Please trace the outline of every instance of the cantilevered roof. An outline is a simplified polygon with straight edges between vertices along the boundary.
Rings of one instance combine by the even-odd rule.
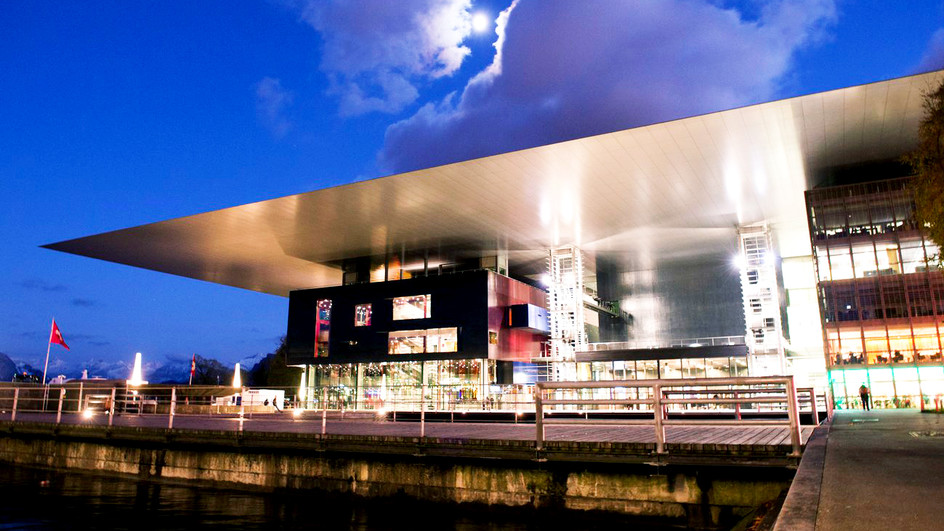
[[[471,252],[508,251],[512,268],[538,260],[550,246],[576,244],[592,257],[606,255],[630,268],[650,269],[663,260],[731,252],[736,225],[767,221],[773,229],[782,256],[810,254],[803,193],[818,169],[899,156],[915,144],[918,123],[922,115],[922,94],[942,81],[944,70],[687,118],[370,180],[49,244],[48,248],[144,268],[279,295],[296,289],[340,284],[340,259],[441,247],[464,248]]]

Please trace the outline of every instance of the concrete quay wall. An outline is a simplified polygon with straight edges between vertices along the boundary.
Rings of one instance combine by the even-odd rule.
[[[438,502],[599,511],[647,517],[697,528],[711,528],[727,525],[778,495],[788,486],[793,472],[786,467],[714,466],[647,463],[644,451],[632,458],[615,459],[615,453],[625,454],[626,448],[611,444],[567,443],[546,456],[536,456],[532,441],[457,441],[381,436],[331,436],[249,432],[171,431],[159,429],[0,423],[0,463],[132,475],[147,479],[181,480],[263,489],[315,489],[369,497],[404,495],[427,501]]]

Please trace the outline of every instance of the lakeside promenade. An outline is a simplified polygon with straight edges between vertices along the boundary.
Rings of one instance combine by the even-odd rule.
[[[774,426],[751,426],[747,423],[741,426],[666,426],[666,442],[670,449],[699,450],[742,448],[746,449],[781,448],[786,452],[790,444],[790,429]],[[241,422],[238,415],[175,415],[174,430],[208,430],[231,432],[321,434],[322,418],[319,411],[309,411],[297,418],[288,412],[244,415]],[[455,422],[427,421],[424,428],[426,440],[457,440],[534,441],[536,433],[534,422],[464,422],[460,414]],[[331,411],[325,420],[324,433],[331,435],[401,437],[420,437],[421,424],[414,420],[394,422],[387,417],[379,418],[375,414],[347,413],[343,416],[337,411]],[[547,440],[560,442],[621,443],[654,444],[656,439],[653,426],[577,425],[550,425],[545,427]],[[168,428],[168,415],[132,414],[116,415],[112,424],[117,427]],[[99,414],[90,419],[74,413],[62,415],[61,425],[107,426],[107,415]],[[56,415],[52,413],[18,413],[16,422],[55,423]],[[814,429],[810,425],[801,428],[801,441],[804,445]],[[9,420],[9,415],[0,415],[0,420]]]
[[[665,453],[658,453],[654,425],[579,424],[545,425],[544,446],[538,447],[534,422],[487,422],[487,417],[478,417],[475,422],[421,422],[372,414],[332,412],[322,420],[321,412],[308,411],[298,418],[290,413],[255,413],[252,417],[228,415],[176,415],[169,430],[170,415],[125,413],[110,419],[104,415],[63,414],[57,425],[55,413],[18,413],[15,422],[0,417],[0,458],[9,463],[134,474],[139,477],[216,482],[267,489],[307,488],[372,497],[387,497],[401,494],[423,500],[537,508],[552,507],[633,515],[691,528],[710,529],[733,525],[788,488],[799,458],[792,454],[790,427],[758,424],[748,420],[715,424],[665,426]],[[801,439],[805,443],[814,427],[802,426]]]
[[[910,409],[895,410],[838,410],[830,423],[818,428],[808,442],[803,458],[777,522],[776,531],[839,530],[927,530],[944,528],[944,502],[940,499],[944,493],[944,415],[925,413]]]

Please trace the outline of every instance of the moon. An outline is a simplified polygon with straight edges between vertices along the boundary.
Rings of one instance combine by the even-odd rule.
[[[472,20],[472,28],[475,33],[482,33],[486,31],[490,28],[491,24],[491,20],[489,19],[488,15],[483,12],[478,12],[473,15]]]

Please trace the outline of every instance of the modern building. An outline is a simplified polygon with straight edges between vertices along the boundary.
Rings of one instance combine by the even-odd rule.
[[[53,249],[282,296],[289,297],[289,362],[305,368],[308,392],[328,384],[339,397],[357,407],[378,407],[389,399],[415,399],[417,385],[436,386],[441,405],[522,391],[534,379],[689,378],[750,374],[794,374],[802,386],[831,387],[839,405],[853,405],[858,381],[869,382],[882,405],[906,405],[932,399],[944,387],[944,363],[940,360],[941,273],[928,258],[935,252],[914,222],[900,156],[915,145],[924,92],[942,82],[944,72],[933,72],[655,124],[314,191],[52,244]]]
[[[815,189],[806,193],[824,333],[824,345],[831,388],[838,404],[859,405],[859,387],[864,384],[870,388],[876,407],[894,407],[916,405],[924,398],[939,397],[944,391],[941,326],[944,315],[944,273],[933,259],[941,250],[926,238],[914,216],[914,194],[907,177]]]
[[[438,409],[465,403],[478,403],[491,385],[528,383],[527,370],[521,369],[540,353],[549,333],[544,290],[486,269],[475,269],[439,275],[398,273],[398,280],[349,284],[337,287],[293,291],[289,297],[288,364],[306,367],[309,388],[331,387],[333,397],[352,407],[367,408],[394,401],[405,403],[418,399],[421,383],[436,391],[434,401]]]

